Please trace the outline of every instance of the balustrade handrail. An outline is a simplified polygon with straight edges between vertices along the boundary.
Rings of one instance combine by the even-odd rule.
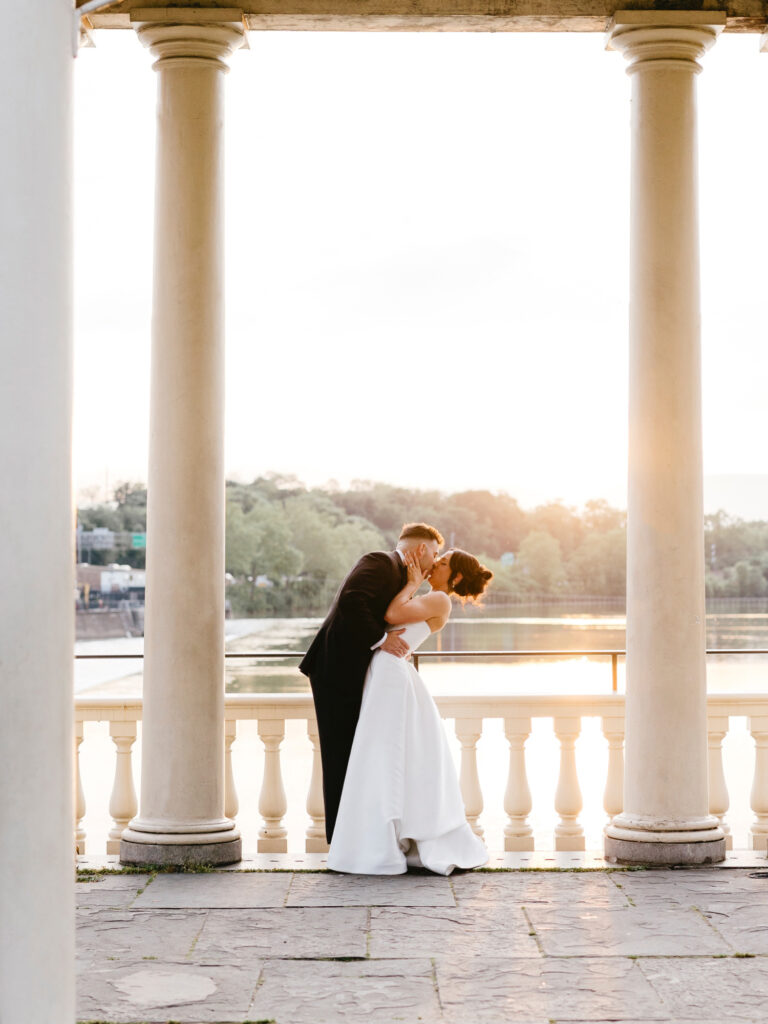
[[[435,695],[434,699],[444,718],[452,718],[454,709],[463,714],[476,714],[483,718],[528,717],[550,717],[565,710],[573,714],[597,717],[603,714],[614,715],[623,711],[626,695],[610,693],[563,693],[559,694],[453,694]],[[225,718],[247,719],[251,717],[276,718],[314,718],[313,697],[311,693],[279,693],[225,694]],[[113,712],[126,712],[133,721],[133,714],[138,713],[139,720],[143,705],[143,697],[95,696],[75,695],[75,715],[80,720],[113,720]],[[720,693],[707,693],[707,708],[713,712],[743,717],[768,716],[768,693]]]
[[[536,650],[505,650],[436,651],[414,652],[412,656],[414,666],[417,670],[422,659],[456,658],[461,659],[474,659],[510,657],[515,658],[536,658],[581,657],[587,656],[611,658],[612,693],[618,693],[618,657],[626,657],[626,650],[620,649]],[[306,652],[284,651],[260,652],[225,652],[224,659],[280,660],[303,658]],[[768,654],[768,648],[709,648],[704,651],[706,655],[761,654]],[[143,651],[138,653],[102,654],[75,654],[75,660],[122,659],[144,659]]]
[[[497,657],[501,656],[520,657],[545,657],[593,655],[598,656],[626,656],[626,649],[533,650],[505,650],[439,651],[416,652],[413,656],[419,659],[449,657]],[[225,652],[224,659],[235,658],[281,659],[288,658],[303,658],[306,652],[286,651],[257,652]],[[120,659],[144,659],[144,652],[132,653],[86,654],[78,653],[74,655],[75,660]],[[768,654],[768,648],[707,648],[704,654]]]

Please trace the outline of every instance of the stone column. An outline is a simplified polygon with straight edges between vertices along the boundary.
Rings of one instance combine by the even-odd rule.
[[[157,59],[153,66],[158,73],[155,226],[146,610],[140,813],[123,833],[120,861],[145,864],[230,863],[241,858],[241,840],[232,820],[225,817],[224,700],[224,522],[223,111],[224,59],[245,41],[242,20],[237,11],[176,9],[133,11],[139,37]]]
[[[2,756],[0,795],[0,1021],[69,1024],[75,1019],[74,956],[74,730],[73,726],[74,546],[71,443],[72,431],[72,134],[73,10],[65,0],[38,0],[32,5],[0,0],[0,22],[6,43],[0,65],[0,331],[3,355],[0,376],[0,564],[2,568],[3,609],[0,621],[0,749]]]
[[[609,46],[624,53],[632,80],[631,167],[630,335],[626,758],[623,810],[606,828],[605,852],[608,860],[633,863],[688,864],[718,861],[725,857],[725,842],[717,819],[709,814],[706,698],[702,474],[699,261],[695,77],[701,69],[697,61],[714,42],[726,18],[718,12],[618,12],[609,31]]]

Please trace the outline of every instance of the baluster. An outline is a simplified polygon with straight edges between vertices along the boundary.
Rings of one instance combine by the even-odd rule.
[[[109,721],[109,733],[116,748],[116,756],[114,780],[109,806],[109,812],[113,819],[113,825],[108,834],[106,854],[119,854],[121,834],[138,811],[138,804],[133,780],[132,761],[132,747],[137,735],[137,723],[133,721]]]
[[[80,769],[80,756],[79,749],[84,737],[84,722],[80,720],[75,722],[75,777],[74,781],[75,789],[75,827],[74,834],[76,855],[84,855],[86,851],[86,833],[82,826],[82,820],[85,814],[86,804]]]
[[[460,787],[465,807],[466,818],[476,835],[483,838],[484,829],[476,822],[483,809],[483,799],[477,767],[476,746],[482,732],[482,718],[472,718],[470,719],[456,719],[455,724],[456,734],[461,743]]]
[[[768,717],[750,717],[749,724],[750,731],[755,741],[755,767],[750,802],[751,807],[756,817],[750,829],[749,848],[763,850],[768,849]]]
[[[531,719],[528,717],[516,719],[504,719],[505,734],[509,744],[509,767],[507,783],[504,799],[504,807],[508,820],[504,827],[504,851],[532,851],[534,847],[533,831],[527,819],[532,807],[532,802],[526,773],[525,752],[525,743],[531,731]]]
[[[555,810],[560,816],[560,821],[555,827],[555,850],[560,851],[577,851],[585,849],[585,841],[582,827],[578,820],[578,815],[582,808],[582,797],[578,780],[575,755],[575,742],[580,732],[580,717],[561,718],[557,716],[554,720],[554,731],[560,743],[560,770],[555,799]]]
[[[265,751],[264,772],[258,808],[264,822],[259,834],[257,845],[258,852],[287,852],[287,830],[281,823],[287,808],[287,802],[281,773],[280,746],[285,734],[285,720],[260,720],[258,724],[258,733],[264,744]]]
[[[239,801],[235,783],[232,762],[232,744],[236,740],[237,730],[237,719],[225,719],[225,817],[235,820],[239,809]]]
[[[320,752],[319,735],[316,719],[307,719],[307,732],[312,745],[313,753],[312,771],[310,784],[307,797],[306,810],[311,819],[311,824],[307,827],[305,842],[305,853],[321,853],[328,852],[329,848],[325,834],[324,800],[322,786],[322,764]]]
[[[723,769],[722,742],[727,734],[729,726],[728,716],[709,716],[708,721],[709,799],[709,813],[717,816],[726,839],[726,849],[733,849],[733,838],[730,832],[730,827],[724,818],[729,808],[729,796]]]
[[[606,783],[603,802],[606,814],[611,819],[623,810],[624,759],[623,752],[625,723],[623,716],[603,716],[602,721],[602,732],[608,743],[608,761]]]

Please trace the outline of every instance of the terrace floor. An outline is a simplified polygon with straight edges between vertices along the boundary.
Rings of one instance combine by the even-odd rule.
[[[763,854],[741,853],[714,868],[650,870],[601,869],[599,855],[551,855],[546,870],[475,870],[444,877],[413,869],[400,876],[353,876],[320,869],[320,855],[298,857],[262,855],[233,868],[209,873],[153,874],[82,873],[89,868],[116,868],[115,858],[80,858],[77,891],[78,1021],[105,1022],[332,1024],[336,1022],[430,1024],[550,1024],[554,1022],[762,1022],[768,1005],[768,865]]]

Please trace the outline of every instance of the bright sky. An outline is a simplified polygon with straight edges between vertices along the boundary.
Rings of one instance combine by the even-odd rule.
[[[626,470],[629,82],[621,55],[605,51],[601,35],[270,33],[250,33],[250,49],[234,54],[227,80],[227,473],[247,480],[269,470],[295,474],[309,484],[363,478],[420,487],[504,489],[527,505],[555,497],[577,504],[598,495],[624,506]],[[104,488],[122,479],[147,480],[153,206],[155,77],[149,55],[131,32],[100,32],[76,60],[76,485]],[[768,213],[763,198],[768,167],[768,54],[760,55],[758,37],[727,35],[706,55],[699,83],[705,474],[766,473],[768,349],[764,324]]]

